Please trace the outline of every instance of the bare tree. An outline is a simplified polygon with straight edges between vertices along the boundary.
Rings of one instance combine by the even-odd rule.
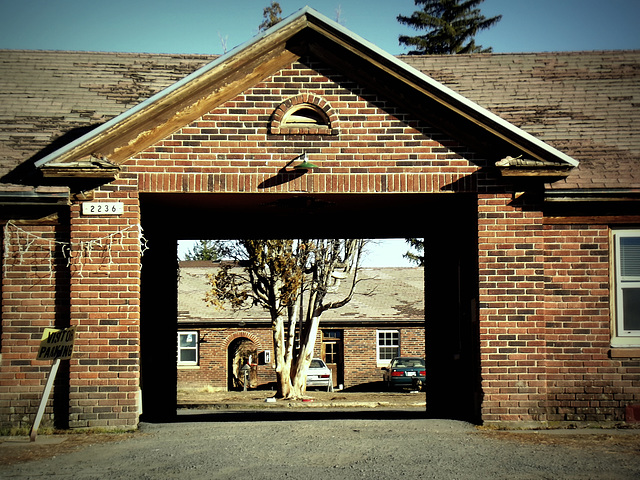
[[[349,302],[353,296],[358,282],[358,268],[365,240],[311,239],[292,240],[238,240],[237,258],[244,263],[243,273],[236,273],[229,264],[221,267],[218,273],[209,277],[211,288],[204,300],[210,304],[222,308],[227,304],[236,310],[258,305],[269,311],[272,324],[276,370],[278,385],[276,397],[292,399],[302,398],[306,391],[306,373],[312,358],[321,315],[327,310],[341,307]],[[342,294],[335,296],[340,281],[347,282],[348,288],[341,289]]]
[[[227,35],[223,37],[219,31],[218,34],[221,44],[223,50],[223,54],[227,53],[227,47],[228,39],[228,35]]]

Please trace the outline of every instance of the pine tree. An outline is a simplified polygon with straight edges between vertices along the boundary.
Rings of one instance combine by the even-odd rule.
[[[214,261],[219,260],[224,256],[225,250],[224,242],[211,240],[199,240],[190,251],[185,254],[186,260],[193,261]]]
[[[475,44],[474,37],[477,33],[493,26],[501,19],[502,14],[488,19],[480,13],[478,6],[483,0],[414,0],[416,6],[422,5],[422,9],[414,12],[411,16],[398,15],[397,20],[402,24],[407,25],[417,30],[426,30],[426,34],[417,36],[400,35],[399,40],[400,44],[415,48],[408,54],[447,54],[486,53],[491,52],[492,48],[485,48]]]
[[[278,2],[272,1],[270,5],[264,8],[263,12],[263,16],[264,20],[259,26],[259,31],[261,32],[266,30],[280,22],[281,20],[282,9]]]
[[[424,249],[424,238],[406,238],[405,240],[415,252],[410,250],[402,256],[413,263],[414,263],[418,266],[423,267],[425,262]]]

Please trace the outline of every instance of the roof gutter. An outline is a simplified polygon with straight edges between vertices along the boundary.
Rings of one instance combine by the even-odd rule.
[[[0,205],[5,206],[66,206],[70,205],[70,192],[68,188],[61,188],[63,189],[47,190],[36,189],[22,190],[0,190]]]
[[[636,189],[582,189],[578,190],[568,189],[560,189],[556,190],[549,190],[545,191],[544,202],[601,202],[624,201],[640,201],[640,190]]]

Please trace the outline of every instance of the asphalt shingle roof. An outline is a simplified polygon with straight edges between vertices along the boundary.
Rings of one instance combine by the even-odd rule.
[[[553,184],[554,188],[640,188],[640,51],[603,51],[599,52],[563,52],[549,53],[431,56],[405,56],[401,59],[464,96],[581,162],[566,180]]]
[[[640,188],[640,70],[640,51],[581,52],[431,56],[404,56],[402,60],[482,106],[581,162],[565,180],[555,183],[554,188]],[[141,102],[212,60],[216,56],[196,55],[37,51],[6,51],[0,51],[0,176],[6,174],[20,163],[39,154],[57,140],[64,143]]]
[[[343,307],[326,311],[322,316],[323,321],[342,319],[350,321],[382,321],[413,320],[424,321],[424,268],[362,268],[360,276],[363,280],[357,287],[356,293],[351,301]],[[223,310],[207,305],[204,300],[206,292],[210,287],[207,280],[209,274],[217,272],[217,268],[206,262],[181,262],[178,290],[178,301],[179,321],[236,321],[269,320],[268,312],[258,307],[235,312],[229,308]]]
[[[61,136],[82,128],[81,133],[118,115],[186,76],[201,66],[213,60],[216,56],[188,55],[157,55],[151,54],[4,50],[0,52],[0,176],[36,154]]]

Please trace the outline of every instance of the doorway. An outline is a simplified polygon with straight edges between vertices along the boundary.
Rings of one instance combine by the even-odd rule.
[[[427,367],[427,414],[434,417],[479,421],[482,395],[480,372],[478,309],[477,197],[471,194],[326,194],[297,196],[288,194],[140,194],[142,225],[150,248],[142,259],[141,328],[141,377],[145,420],[174,418],[176,412],[177,370],[175,359],[177,320],[177,263],[176,248],[178,239],[273,238],[425,238],[425,336]],[[338,346],[328,341],[330,354]],[[339,362],[335,362],[336,376],[340,376]]]
[[[333,383],[333,388],[339,388],[344,382],[343,338],[343,330],[322,330],[321,351],[321,355],[322,359],[330,370],[332,375]]]
[[[231,342],[227,350],[227,356],[228,362],[227,373],[228,383],[227,387],[229,391],[249,389],[257,387],[257,375],[258,349],[252,341],[246,338],[237,338]],[[245,370],[248,366],[248,370],[245,377]]]

